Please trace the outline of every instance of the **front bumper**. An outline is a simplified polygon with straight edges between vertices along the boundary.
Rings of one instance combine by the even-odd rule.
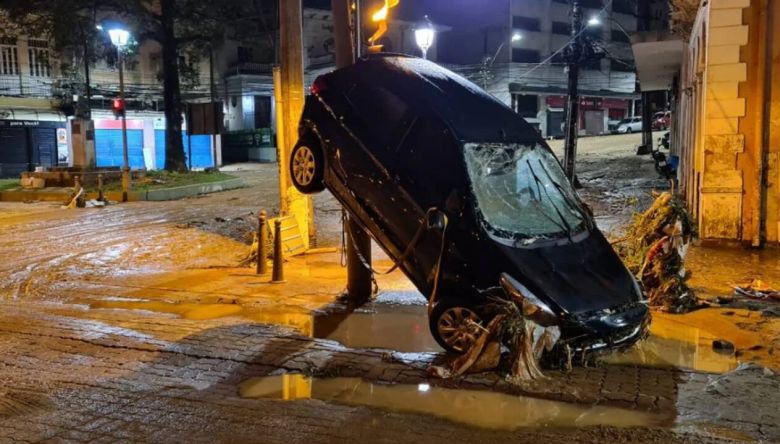
[[[629,347],[647,336],[651,320],[650,312],[643,302],[636,302],[615,310],[603,310],[596,312],[582,314],[570,320],[562,328],[563,337],[559,345],[573,352],[589,354],[623,349]]]

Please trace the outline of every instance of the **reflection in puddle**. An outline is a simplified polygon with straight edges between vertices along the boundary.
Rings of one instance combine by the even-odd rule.
[[[395,350],[402,352],[436,352],[443,351],[430,334],[425,306],[374,304],[367,310],[359,310],[349,314],[340,314],[318,315],[314,317],[314,337],[335,340],[350,348],[381,348]]]
[[[606,425],[623,427],[672,425],[673,418],[659,415],[613,407],[580,405],[483,391],[445,389],[424,384],[412,385],[393,385],[369,383],[357,378],[314,379],[300,374],[286,374],[276,376],[253,378],[239,384],[239,395],[244,398],[265,398],[287,400],[314,399],[348,405],[374,407],[399,412],[425,414],[472,426],[494,429],[511,430],[523,427],[564,427]]]
[[[761,338],[757,332],[737,327],[738,324],[755,324],[759,315],[742,310],[729,310],[730,316],[722,315],[726,310],[710,308],[682,315],[676,315],[664,313],[654,313],[649,338],[622,353],[603,357],[604,362],[616,364],[637,364],[660,367],[672,367],[717,373],[727,372],[737,367],[739,359],[733,354],[720,352],[713,349],[713,340],[726,339],[734,344],[738,350],[761,345]],[[752,355],[765,365],[771,365],[773,358],[769,356],[761,356],[761,352],[756,352]]]
[[[174,303],[158,301],[150,301],[126,299],[117,301],[118,297],[90,303],[90,307],[94,309],[100,308],[136,310],[176,314],[186,319],[195,320],[199,320],[214,319],[237,314],[242,311],[242,306],[234,304],[212,304],[190,303]]]

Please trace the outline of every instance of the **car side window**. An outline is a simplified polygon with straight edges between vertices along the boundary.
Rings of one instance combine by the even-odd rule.
[[[363,143],[373,151],[393,149],[392,143],[395,131],[402,122],[404,116],[408,110],[408,106],[399,98],[385,89],[364,83],[357,83],[347,92],[346,96],[352,109],[347,119],[351,130],[356,133]]]

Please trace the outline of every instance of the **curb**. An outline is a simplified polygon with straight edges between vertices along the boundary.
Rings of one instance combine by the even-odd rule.
[[[221,181],[199,184],[188,185],[171,188],[142,191],[130,191],[128,195],[128,201],[170,201],[200,195],[241,188],[246,186],[241,178],[235,178]],[[14,202],[35,201],[65,202],[70,197],[70,192],[54,192],[22,190],[0,191],[0,201]],[[110,200],[121,201],[122,192],[107,192],[106,197]],[[88,199],[97,198],[97,192],[91,192],[87,194]]]
[[[143,196],[138,200],[159,201],[175,200],[198,195],[230,190],[244,187],[245,185],[241,178],[235,178],[222,181],[189,185],[171,188],[150,190],[137,193]]]

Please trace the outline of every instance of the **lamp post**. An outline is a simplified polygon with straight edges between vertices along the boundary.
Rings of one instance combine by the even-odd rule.
[[[130,184],[130,171],[128,153],[128,143],[127,139],[126,114],[125,94],[124,85],[124,58],[121,50],[128,44],[130,35],[128,31],[120,28],[113,28],[108,31],[112,44],[117,48],[119,71],[120,95],[120,99],[122,103],[122,115],[121,113],[122,129],[123,159],[122,176],[122,202],[128,201],[128,195]]]
[[[432,46],[435,36],[435,31],[426,14],[425,19],[425,24],[421,27],[415,30],[415,39],[418,46],[421,50],[423,59],[427,59],[427,53],[428,49]]]

